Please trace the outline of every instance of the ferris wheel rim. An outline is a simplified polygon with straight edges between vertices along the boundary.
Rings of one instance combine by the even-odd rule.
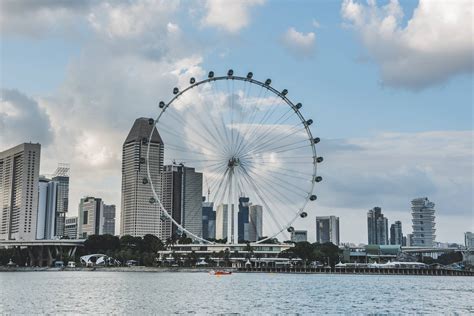
[[[170,106],[183,95],[192,89],[206,83],[228,80],[234,80],[248,82],[266,89],[282,99],[295,113],[304,127],[307,134],[313,156],[311,186],[303,205],[295,212],[293,217],[286,223],[282,227],[279,231],[254,242],[256,244],[263,243],[276,237],[286,230],[293,226],[292,225],[304,211],[314,193],[317,174],[317,157],[316,148],[313,136],[308,124],[300,110],[286,95],[272,87],[270,83],[264,82],[251,78],[231,75],[226,76],[210,77],[196,82],[193,77],[194,82],[191,82],[185,89],[176,91],[177,87],[173,90],[174,95],[162,108],[160,105],[160,112],[156,119],[153,120],[153,127],[148,138],[151,139],[155,129],[163,115]],[[163,205],[155,189],[150,171],[149,159],[151,142],[148,141],[147,146],[146,163],[148,180],[152,190],[154,198],[158,203],[160,210],[164,213],[167,218],[189,237],[190,236],[194,239],[207,244],[215,244],[215,243],[193,233],[187,229],[173,218]]]

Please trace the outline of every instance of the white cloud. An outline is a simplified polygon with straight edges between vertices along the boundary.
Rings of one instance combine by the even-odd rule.
[[[296,31],[294,27],[290,27],[283,35],[281,39],[281,43],[287,51],[295,57],[300,58],[309,58],[313,56],[315,52],[315,46],[316,36],[314,32],[303,33]]]
[[[446,81],[453,76],[472,72],[474,61],[474,46],[472,26],[473,12],[472,2],[468,0],[450,1],[434,1],[420,0],[418,6],[413,13],[412,18],[408,20],[405,27],[403,20],[404,12],[397,0],[392,0],[384,6],[378,6],[375,1],[370,1],[365,5],[352,0],[344,0],[341,9],[342,16],[347,23],[355,29],[370,56],[378,65],[383,83],[390,86],[417,90]]]
[[[265,0],[244,0],[236,1],[214,0],[207,0],[205,5],[206,9],[206,13],[202,20],[203,25],[215,27],[219,28],[231,33],[235,33],[250,24],[250,11],[252,7],[264,4]]]
[[[321,27],[320,23],[315,19],[313,19],[312,22],[312,26],[316,28],[317,28]]]

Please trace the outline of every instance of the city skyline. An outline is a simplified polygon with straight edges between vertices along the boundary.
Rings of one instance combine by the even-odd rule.
[[[53,170],[59,161],[70,162],[71,168],[68,216],[76,215],[79,199],[86,195],[100,196],[110,203],[120,206],[120,183],[121,145],[134,119],[144,116],[156,117],[158,99],[170,100],[174,85],[182,87],[192,75],[200,79],[210,70],[224,74],[230,68],[242,75],[252,71],[260,77],[269,76],[278,88],[288,88],[292,97],[302,102],[309,116],[315,120],[317,134],[322,140],[318,151],[327,159],[320,169],[325,180],[318,190],[318,203],[307,210],[312,222],[315,216],[335,215],[341,218],[341,241],[366,242],[366,235],[353,227],[365,225],[365,211],[375,205],[381,206],[390,221],[401,220],[406,235],[411,229],[411,199],[426,196],[436,203],[436,233],[438,241],[463,242],[463,232],[472,230],[472,94],[472,40],[468,38],[469,20],[461,5],[454,3],[441,8],[434,2],[396,2],[390,12],[383,4],[373,5],[353,1],[317,3],[308,6],[255,2],[235,5],[231,15],[218,19],[211,14],[216,8],[211,5],[193,15],[184,6],[159,4],[148,10],[136,4],[116,4],[114,8],[130,21],[149,21],[134,29],[118,22],[103,6],[89,3],[77,6],[49,7],[45,4],[32,9],[23,3],[17,4],[22,9],[2,5],[2,79],[0,152],[23,142],[40,142],[42,146],[41,174]],[[404,50],[404,44],[421,39],[429,41],[433,63],[443,65],[432,69],[418,68],[416,73],[396,68],[397,60],[380,52],[372,39],[404,54],[410,63],[425,58],[421,49]],[[420,23],[432,25],[454,49],[448,53],[423,33]],[[369,29],[368,25],[382,25],[385,18],[392,18],[395,24],[384,33]],[[458,17],[456,23],[438,22],[445,14]],[[271,30],[265,26],[269,20],[286,20]],[[312,226],[294,228],[307,230],[310,240],[314,235]],[[262,35],[271,38],[266,44],[259,43]],[[40,11],[51,13],[51,21]],[[455,39],[443,34],[460,34]],[[25,44],[32,48],[27,53],[23,48]],[[26,59],[32,67],[24,67]],[[431,8],[432,16],[425,14]],[[345,117],[355,118],[346,122]]]

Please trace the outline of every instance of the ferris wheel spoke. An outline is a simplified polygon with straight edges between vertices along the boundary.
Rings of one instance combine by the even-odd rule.
[[[282,149],[290,147],[294,147],[302,144],[303,143],[308,143],[308,140],[304,139],[297,142],[290,143],[271,148],[264,148],[266,147],[259,148],[255,151],[248,154],[254,155],[257,155],[265,153],[280,153]],[[297,148],[305,148],[310,146],[310,144],[308,144]]]
[[[258,148],[259,151],[268,150],[266,151],[271,151],[272,146],[277,144],[281,144],[284,140],[289,141],[289,138],[305,130],[305,128],[300,126],[300,124],[297,124],[286,133],[288,134],[282,137],[274,137],[267,140],[268,139],[262,139],[261,143],[263,143],[263,145]],[[308,141],[308,139],[304,139],[298,138],[298,142]],[[269,142],[267,141],[270,140]]]

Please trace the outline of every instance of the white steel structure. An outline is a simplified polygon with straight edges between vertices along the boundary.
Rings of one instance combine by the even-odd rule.
[[[429,201],[427,197],[417,198],[411,201],[412,207],[412,226],[413,230],[412,237],[412,242],[411,246],[420,247],[420,246],[427,247],[433,247],[434,245],[436,235],[435,234],[435,212],[434,208],[435,204],[433,202]]]
[[[245,77],[234,75],[233,70],[229,70],[225,76],[217,76],[211,71],[206,79],[200,81],[190,77],[189,86],[181,90],[177,87],[173,89],[174,97],[168,102],[159,102],[159,115],[155,120],[149,119],[150,126],[156,126],[166,146],[164,160],[166,164],[176,161],[191,165],[208,179],[208,189],[201,195],[206,195],[210,192],[208,200],[216,205],[234,205],[235,212],[227,212],[227,227],[228,241],[238,242],[237,218],[239,197],[248,197],[253,204],[261,206],[265,215],[262,235],[267,236],[257,242],[262,243],[284,233],[283,239],[287,240],[294,229],[292,225],[304,220],[308,215],[305,209],[308,203],[316,200],[315,184],[323,179],[316,175],[316,165],[324,160],[316,155],[316,148],[319,138],[314,138],[310,130],[313,120],[304,118],[301,111],[303,104],[290,102],[287,89],[279,91],[271,86],[272,82],[269,78],[263,82],[253,79],[253,75],[250,71]],[[194,233],[174,219],[171,213],[162,203],[160,195],[160,183],[153,179],[153,167],[148,163],[149,172],[144,181],[150,183],[154,194],[147,197],[150,204],[158,206],[167,218],[194,240],[204,242],[209,242],[199,235]],[[147,161],[151,162],[156,156],[150,143],[147,154]],[[216,230],[216,238],[225,234]],[[216,219],[216,227],[220,221]]]

